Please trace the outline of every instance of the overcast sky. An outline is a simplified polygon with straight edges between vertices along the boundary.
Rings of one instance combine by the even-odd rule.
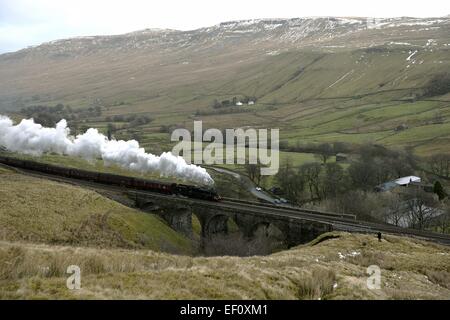
[[[382,17],[407,16],[420,17],[437,17],[450,14],[450,0],[444,0],[374,0],[370,1],[354,0],[310,0],[306,1],[294,0],[140,0],[0,0],[0,53],[14,51],[29,46],[52,40],[76,36],[119,34],[147,28],[168,28],[184,30],[190,30],[232,20],[263,18],[286,18],[312,16],[359,16]]]

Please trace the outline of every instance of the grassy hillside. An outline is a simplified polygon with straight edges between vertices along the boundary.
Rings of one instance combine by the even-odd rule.
[[[450,134],[449,119],[450,112],[448,95],[420,98],[432,79],[442,73],[450,70],[449,49],[425,49],[420,51],[414,61],[407,61],[411,47],[379,49],[382,51],[361,50],[327,53],[319,51],[294,51],[266,58],[260,63],[242,67],[239,73],[229,77],[230,81],[224,83],[219,79],[211,79],[210,86],[181,90],[185,98],[180,101],[171,99],[158,99],[159,107],[150,101],[141,101],[116,107],[108,107],[105,111],[105,116],[123,114],[151,112],[154,121],[150,124],[136,129],[141,133],[140,141],[144,146],[152,148],[170,147],[169,136],[157,132],[160,126],[180,124],[191,129],[194,120],[202,120],[205,128],[225,128],[245,126],[280,129],[281,139],[290,143],[327,142],[339,141],[353,143],[375,142],[388,146],[411,147],[420,154],[446,152]],[[257,105],[240,107],[248,112],[224,114],[209,107],[214,99],[229,99],[234,96],[241,97],[245,95],[257,96]],[[403,125],[407,127],[401,132],[394,129]],[[204,113],[193,116],[198,109]],[[106,124],[98,123],[88,123],[94,126]],[[163,110],[158,108],[167,105]]]
[[[117,136],[129,138],[133,132],[138,133],[141,144],[157,153],[170,149],[170,135],[161,131],[162,126],[180,126],[191,128],[194,120],[203,120],[205,128],[224,128],[246,126],[280,129],[281,139],[293,144],[310,142],[339,141],[356,143],[375,142],[389,146],[411,147],[419,154],[447,152],[450,136],[450,90],[443,79],[450,73],[450,19],[432,21],[403,18],[388,21],[382,28],[366,29],[362,23],[347,23],[331,18],[278,21],[282,26],[274,29],[272,22],[229,24],[187,32],[140,32],[121,36],[64,40],[0,56],[0,109],[14,113],[25,107],[36,105],[53,106],[61,102],[75,110],[101,106],[101,115],[69,121],[79,126],[105,128],[108,122],[113,122],[120,128],[124,122],[105,120],[116,115],[147,115],[153,119],[151,123],[117,131]],[[253,95],[258,100],[254,106],[241,106],[237,113],[211,107],[214,100],[242,99]],[[442,90],[429,92],[434,79],[441,79]],[[406,130],[395,131],[396,127],[403,125]]]
[[[0,169],[0,239],[7,241],[22,241],[38,243],[61,244],[77,246],[136,248],[179,253],[192,253],[193,249],[189,240],[174,231],[155,215],[143,213],[121,205],[92,191],[69,185],[42,179],[30,177]]]
[[[244,258],[231,257],[197,258],[178,256],[139,250],[79,248],[75,249],[71,247],[0,242],[0,297],[4,299],[24,298],[95,299],[119,298],[124,299],[335,299],[447,299],[450,295],[450,248],[405,238],[389,236],[379,244],[375,236],[335,233],[325,235],[309,244],[268,256]],[[66,267],[72,263],[81,267],[81,290],[70,291],[66,287]],[[366,267],[373,264],[379,265],[381,269],[381,290],[369,290],[366,286]]]

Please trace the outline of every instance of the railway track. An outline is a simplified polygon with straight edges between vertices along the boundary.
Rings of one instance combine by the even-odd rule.
[[[331,224],[335,230],[354,232],[373,233],[379,232],[407,236],[411,236],[436,241],[450,245],[450,236],[448,235],[406,228],[403,228],[387,224],[377,223],[357,220],[355,215],[332,213],[306,209],[272,205],[256,203],[252,203],[247,201],[225,199],[224,202],[236,203],[243,204],[246,208],[250,206],[260,211],[265,211],[269,210],[275,212],[279,212],[285,214],[289,213],[289,216],[294,216]]]
[[[231,201],[237,203],[241,203],[247,205],[262,205],[265,207],[275,208],[277,209],[282,208],[288,211],[308,213],[315,214],[319,214],[323,216],[326,216],[338,218],[344,218],[352,220],[356,220],[356,216],[351,214],[334,213],[322,211],[306,209],[301,208],[288,205],[281,204],[277,205],[271,203],[259,202],[244,200],[240,199],[228,198],[224,197],[223,200],[227,201]]]
[[[292,207],[290,206],[269,204],[249,201],[240,199],[226,198],[219,202],[210,201],[180,197],[177,197],[179,201],[194,201],[199,205],[215,206],[219,208],[241,210],[251,213],[259,214],[263,213],[285,218],[307,220],[316,222],[325,223],[332,225],[334,230],[363,233],[374,233],[381,232],[385,234],[389,234],[414,237],[419,239],[437,242],[450,246],[450,236],[442,234],[398,227],[392,225],[362,221],[357,220],[355,215],[326,212]],[[4,165],[1,166],[10,168],[19,173],[60,182],[87,187],[97,190],[109,191],[121,193],[128,193],[132,192],[137,193],[147,194],[170,201],[174,201],[176,196],[172,195],[167,195],[132,189],[106,184],[96,182],[58,176],[46,173]]]
[[[275,208],[272,206],[257,203],[251,204],[243,204],[241,200],[231,200],[226,199],[224,203],[237,203],[243,205],[247,208],[250,206],[259,211],[271,211],[275,213],[283,214],[290,217],[296,217],[331,224],[335,230],[352,232],[371,233],[383,232],[383,233],[417,237],[422,239],[436,241],[445,244],[450,245],[450,236],[442,234],[417,230],[413,229],[403,228],[386,224],[369,222],[356,220],[355,215],[343,215],[304,209],[300,208],[284,207]]]

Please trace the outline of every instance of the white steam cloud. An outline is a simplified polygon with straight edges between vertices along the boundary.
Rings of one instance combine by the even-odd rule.
[[[136,140],[125,141],[121,140],[110,140],[96,129],[90,128],[84,133],[75,137],[70,135],[70,130],[65,119],[57,123],[56,128],[48,128],[35,123],[33,119],[23,119],[19,124],[14,125],[12,120],[8,117],[0,115],[0,145],[10,151],[40,156],[44,153],[52,152],[65,155],[76,156],[88,159],[101,158],[107,164],[114,164],[130,170],[142,172],[154,172],[166,177],[172,177],[200,184],[213,185],[213,180],[204,168],[186,162],[182,157],[176,156],[169,152],[165,152],[158,156],[145,152]]]

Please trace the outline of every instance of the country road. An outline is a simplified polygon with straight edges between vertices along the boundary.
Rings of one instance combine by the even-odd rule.
[[[273,197],[266,192],[262,190],[260,191],[256,189],[257,186],[246,176],[238,173],[234,171],[228,169],[213,167],[209,167],[209,168],[217,172],[229,175],[231,176],[238,181],[243,186],[253,195],[257,198],[271,203],[275,203],[276,198]]]

